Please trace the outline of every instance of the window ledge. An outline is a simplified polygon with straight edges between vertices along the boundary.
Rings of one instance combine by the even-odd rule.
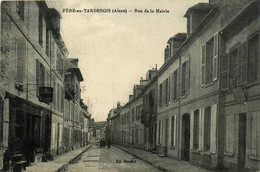
[[[249,88],[260,84],[260,80],[255,80],[257,81],[249,81],[251,82],[248,81],[244,86],[244,88]],[[243,87],[243,86],[242,85],[242,87]]]
[[[198,149],[193,149],[192,152],[199,153],[202,151]]]
[[[249,156],[249,159],[254,160],[260,161],[260,157],[258,156]]]
[[[201,151],[201,153],[207,155],[211,155],[211,153],[208,149],[208,151],[203,151],[205,152]]]
[[[224,155],[232,157],[233,155],[233,153],[231,152],[224,152]]]
[[[171,101],[174,103],[178,101],[178,98],[174,99]]]
[[[210,86],[214,85],[214,81],[211,82],[204,85],[204,88],[210,87]]]
[[[189,92],[186,92],[184,96],[183,94],[181,97],[182,99],[186,98],[189,94]]]

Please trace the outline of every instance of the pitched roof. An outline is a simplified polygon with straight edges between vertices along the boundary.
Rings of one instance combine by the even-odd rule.
[[[185,14],[184,17],[188,17],[188,15],[189,15],[191,11],[196,10],[196,11],[200,11],[204,12],[205,10],[205,12],[209,11],[215,7],[216,6],[215,4],[203,3],[200,3],[196,4],[190,7]]]

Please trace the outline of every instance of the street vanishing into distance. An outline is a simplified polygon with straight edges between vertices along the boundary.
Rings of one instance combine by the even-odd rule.
[[[134,171],[151,172],[155,172],[160,171],[147,163],[121,150],[113,146],[112,145],[110,149],[106,147],[101,149],[98,143],[96,143],[89,149],[84,153],[81,156],[76,163],[74,163],[67,167],[68,168],[64,171],[72,172],[87,171],[93,172],[97,171],[106,172],[117,172],[121,171],[130,172]]]

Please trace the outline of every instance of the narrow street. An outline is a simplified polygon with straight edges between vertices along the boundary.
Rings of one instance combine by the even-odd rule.
[[[69,166],[66,171],[70,172],[87,171],[93,172],[98,171],[107,171],[111,172],[126,171],[128,172],[133,171],[137,172],[140,171],[144,172],[145,171],[153,172],[160,171],[143,161],[138,159],[131,155],[117,148],[112,146],[110,149],[106,148],[99,148],[99,146],[93,145],[90,149],[83,154],[78,162]]]

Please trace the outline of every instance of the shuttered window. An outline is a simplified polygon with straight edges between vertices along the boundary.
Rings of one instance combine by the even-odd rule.
[[[176,89],[176,98],[178,99],[180,95],[180,68],[178,68],[176,72],[177,79],[175,80],[177,80]]]
[[[186,95],[189,91],[190,79],[190,59],[187,59],[182,65],[182,70],[181,85],[181,94],[182,96]]]
[[[256,111],[252,113],[251,118],[251,155],[255,157],[260,157],[260,131],[259,133],[260,129],[260,111]]]
[[[194,115],[193,126],[193,148],[194,150],[198,149],[199,145],[199,110],[195,110],[197,111],[194,111]]]
[[[211,82],[217,80],[218,70],[218,33],[216,33],[212,38],[203,45],[202,46],[202,55],[201,74],[201,82],[202,86]]]
[[[185,61],[182,65],[182,70],[181,85],[181,94],[182,96],[185,95],[186,91],[185,89],[186,77],[186,68],[187,66]]]
[[[57,85],[55,81],[54,76],[53,77],[53,82],[54,86],[53,91],[53,107],[56,108],[56,101],[57,97],[56,99],[57,94],[56,96],[57,92],[56,89]]]
[[[173,90],[172,91],[172,98],[173,100],[177,100],[177,70],[175,70],[172,75],[172,86]]]
[[[36,61],[36,95],[39,96],[39,87],[44,86],[46,83],[47,85],[47,79],[49,78],[46,78],[47,72],[45,72],[45,67],[40,63],[38,59]]]
[[[244,42],[243,44],[242,42],[242,50],[241,55],[242,53],[241,57],[242,56],[241,58],[242,62],[242,83],[245,84],[247,83],[248,65],[248,42]]]
[[[216,153],[217,146],[216,141],[216,132],[217,116],[217,104],[215,104],[211,106],[210,124],[210,152],[212,153]]]
[[[186,65],[185,80],[185,93],[186,95],[189,91],[190,83],[190,58],[186,60]]]
[[[171,118],[171,146],[174,147],[176,146],[176,121],[177,123],[176,119],[176,115],[173,115]]]
[[[171,100],[171,81],[170,77],[171,79],[170,75],[167,80],[168,80],[168,92],[167,96],[168,94],[167,98],[167,102],[170,102]]]
[[[164,80],[162,84],[162,105],[163,107],[166,103],[166,97],[165,99],[166,95],[166,80]]]
[[[260,78],[260,65],[259,48],[259,36],[258,34],[252,38],[248,41],[248,81],[251,82],[256,80]]]
[[[212,73],[213,66],[212,63],[214,55],[213,56],[214,44],[214,40],[212,37],[206,44],[206,75],[205,75],[206,77],[205,84],[207,84],[211,82],[212,82],[213,78],[212,75],[213,71]]]
[[[214,42],[213,57],[213,75],[212,73],[213,77],[213,81],[217,80],[218,70],[217,71],[218,67],[218,33],[214,35]]]
[[[210,149],[210,141],[211,125],[211,108],[210,106],[206,108],[205,107],[204,120],[204,151],[209,151]]]
[[[165,95],[164,100],[165,98],[165,103],[163,104],[167,104],[168,103],[169,91],[169,82],[168,77],[165,81]]]
[[[46,55],[49,56],[50,54],[50,30],[47,26],[46,31]]]
[[[237,70],[237,64],[238,54],[239,56],[238,52],[238,48],[235,49],[230,52],[229,53],[229,79],[230,88],[232,88],[236,86]]]
[[[202,85],[205,85],[206,81],[206,46],[205,43],[202,47],[202,63],[201,67],[202,75]]]
[[[43,40],[43,16],[40,10],[39,9],[39,13],[38,28],[38,40],[40,45],[42,46]]]
[[[25,71],[26,61],[25,63],[26,57],[26,40],[21,38],[17,38],[16,41],[16,81],[19,83],[23,83],[23,82],[25,75]]]

